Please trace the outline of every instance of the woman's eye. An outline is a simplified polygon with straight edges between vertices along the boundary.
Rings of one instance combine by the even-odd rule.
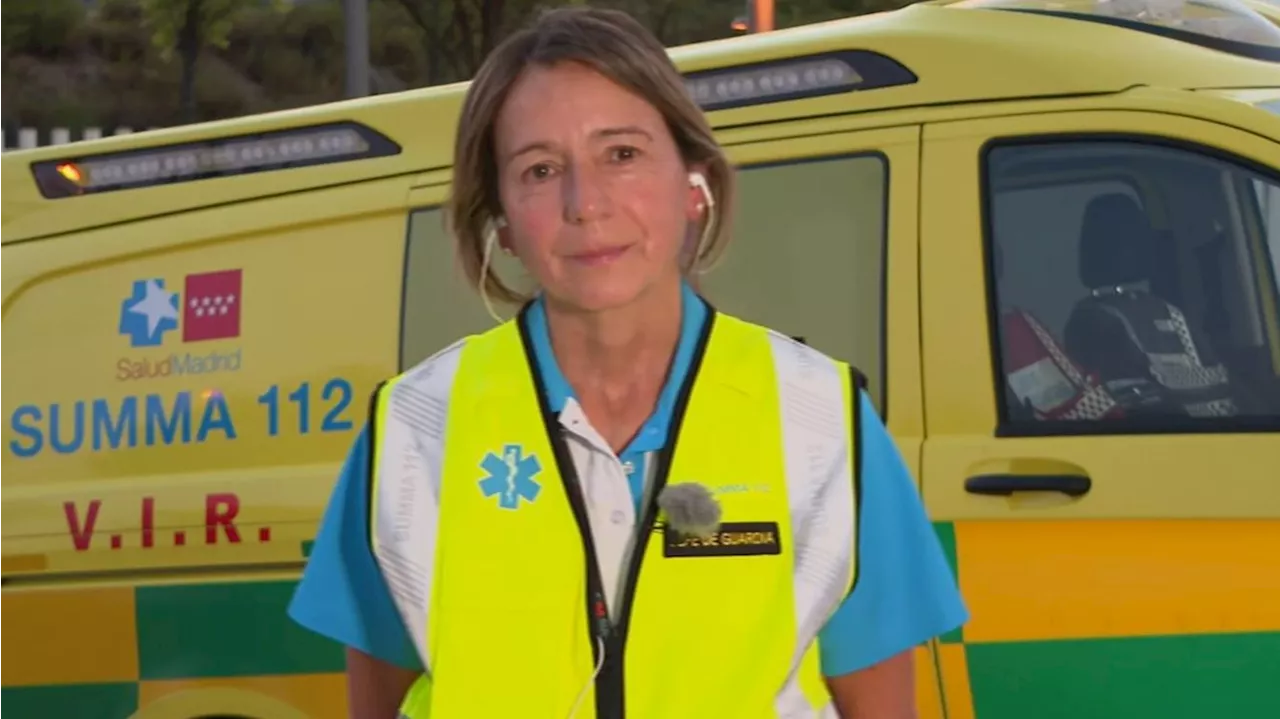
[[[550,165],[544,163],[540,163],[529,168],[525,173],[528,178],[535,181],[539,181],[544,180],[552,176],[553,170]]]
[[[637,156],[638,152],[636,148],[627,146],[617,147],[612,149],[611,153],[613,162],[628,162],[632,160]]]

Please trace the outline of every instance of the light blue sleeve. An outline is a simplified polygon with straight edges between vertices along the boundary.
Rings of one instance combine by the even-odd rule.
[[[857,579],[853,590],[818,635],[823,674],[830,678],[871,666],[963,625],[969,617],[939,541],[922,505],[917,488],[899,453],[869,399],[863,393],[860,410],[862,502],[859,511]]]
[[[387,662],[412,670],[423,671],[422,663],[397,611],[369,545],[368,490],[369,439],[366,428],[360,433],[347,457],[324,515],[305,570],[288,608],[288,615],[297,623],[310,630]]]

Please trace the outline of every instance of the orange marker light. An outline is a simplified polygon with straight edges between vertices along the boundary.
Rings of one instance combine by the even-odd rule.
[[[83,184],[83,176],[79,168],[75,165],[71,163],[63,163],[56,166],[56,171],[65,178],[70,181],[77,184]]]

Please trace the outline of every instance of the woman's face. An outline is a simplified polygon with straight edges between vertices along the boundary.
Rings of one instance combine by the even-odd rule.
[[[580,63],[561,63],[551,67],[531,67],[517,80],[496,120],[494,137],[500,198],[508,225],[499,238],[505,248],[513,251],[552,301],[580,310],[597,311],[627,305],[653,287],[680,279],[680,254],[690,223],[699,217],[701,195],[690,187],[687,168],[662,115],[648,102]]]

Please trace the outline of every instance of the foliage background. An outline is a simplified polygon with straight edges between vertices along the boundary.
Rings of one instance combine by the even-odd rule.
[[[3,33],[1,89],[4,124],[8,127],[165,126],[327,102],[342,98],[344,65],[343,13],[340,0],[3,0],[0,27]],[[532,0],[369,0],[371,91],[379,94],[469,78],[489,48],[542,7],[563,3]],[[731,21],[746,12],[743,0],[601,0],[590,4],[625,9],[650,27],[668,46],[732,36]],[[778,28],[889,9],[911,0],[779,0],[776,11]]]

